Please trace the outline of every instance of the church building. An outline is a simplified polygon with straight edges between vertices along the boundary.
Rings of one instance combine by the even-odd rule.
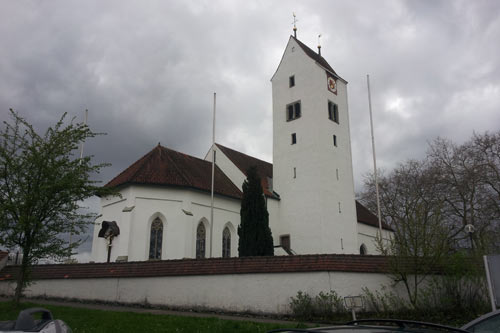
[[[277,70],[272,77],[273,119],[273,164],[255,158],[217,143],[210,148],[204,160],[158,145],[105,185],[119,189],[121,197],[101,197],[101,217],[96,221],[92,249],[92,260],[97,262],[114,261],[135,261],[190,258],[229,257],[238,256],[238,229],[243,185],[248,167],[255,166],[260,177],[269,213],[269,222],[273,237],[276,255],[313,254],[377,254],[374,241],[378,231],[378,218],[355,200],[351,150],[347,93],[347,81],[340,77],[321,55],[319,46],[316,52],[291,35]],[[211,218],[211,188],[212,156],[215,156],[213,222]],[[383,224],[383,237],[388,238],[391,228]]]

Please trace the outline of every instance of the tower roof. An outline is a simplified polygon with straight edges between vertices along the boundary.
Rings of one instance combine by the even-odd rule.
[[[304,52],[311,58],[332,74],[336,76],[338,76],[337,74],[329,64],[321,55],[314,51],[295,37],[291,36],[292,39],[294,39]]]
[[[134,163],[105,185],[108,187],[115,187],[128,184],[140,184],[185,187],[209,192],[211,189],[211,162],[172,150],[159,145]],[[237,188],[223,172],[216,165],[214,177],[214,192],[218,194],[240,199],[242,195],[241,191]]]
[[[335,71],[325,59],[321,55],[314,51],[294,36],[290,36],[288,43],[288,45],[292,39],[296,43],[304,52],[308,57],[312,59],[315,63],[326,71],[326,73],[337,78],[341,80],[345,83],[347,83],[347,81],[338,75]],[[273,75],[271,80],[271,82],[278,71],[286,53],[286,49],[280,61],[280,64]]]

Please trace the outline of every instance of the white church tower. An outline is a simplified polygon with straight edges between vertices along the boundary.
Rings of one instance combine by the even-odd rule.
[[[273,190],[280,195],[279,212],[281,242],[289,244],[290,248],[299,254],[328,253],[359,253],[357,238],[357,223],[353,181],[347,94],[347,82],[338,75],[321,55],[319,46],[316,53],[295,37],[291,35],[278,68],[272,78],[273,118]]]

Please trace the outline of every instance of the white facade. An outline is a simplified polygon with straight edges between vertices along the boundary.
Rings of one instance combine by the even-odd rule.
[[[298,253],[359,253],[356,225],[357,224],[352,169],[347,98],[347,86],[345,81],[337,77],[337,95],[328,90],[326,70],[307,54],[292,36],[287,46],[280,64],[272,79],[273,111],[273,187],[281,197],[279,215],[284,234],[290,234],[292,248]],[[287,104],[301,102],[301,117],[291,120],[287,119]],[[328,101],[338,104],[339,123],[328,119]],[[293,75],[295,85],[290,87],[290,79]],[[292,143],[292,134],[295,134],[296,143]],[[335,147],[333,136],[337,137]]]
[[[368,255],[377,253],[374,241],[378,228],[357,222],[352,169],[347,91],[347,82],[319,63],[314,53],[291,36],[277,70],[272,79],[273,113],[273,142],[272,189],[277,195],[267,197],[269,220],[275,246],[280,245],[281,236],[289,237],[291,250],[297,254],[359,254],[362,246]],[[196,189],[168,186],[128,185],[121,189],[122,198],[105,198],[101,199],[102,215],[95,227],[92,254],[93,261],[102,262],[107,260],[107,240],[97,237],[101,221],[117,221],[121,232],[113,241],[110,261],[125,256],[129,261],[148,260],[152,223],[158,216],[163,224],[161,259],[196,258],[196,231],[200,222],[204,224],[206,231],[206,257],[210,257],[210,240],[213,239],[212,258],[222,256],[222,232],[227,226],[231,233],[231,256],[237,256],[238,237],[237,228],[240,221],[240,200],[216,195],[213,233],[210,237],[210,193]],[[241,192],[246,175],[239,166],[215,144],[205,156],[205,160],[211,161],[211,150],[216,149],[216,165]],[[301,106],[301,115],[296,119],[287,119],[287,106],[298,101]],[[338,106],[338,121],[329,120],[329,102]],[[328,75],[336,81],[336,95],[327,86]],[[276,248],[276,255],[285,255],[285,251]],[[292,143],[291,134],[295,135],[296,142]],[[294,79],[293,87],[289,82],[292,75]]]
[[[121,191],[122,197],[101,198],[102,215],[96,222],[92,247],[92,260],[104,263],[107,259],[107,240],[97,237],[103,221],[117,221],[120,228],[120,235],[113,239],[110,262],[114,261],[120,256],[126,256],[128,261],[143,261],[149,259],[151,224],[158,216],[163,224],[161,259],[195,258],[196,248],[196,231],[199,223],[203,223],[206,231],[205,252],[208,258],[210,249],[210,240],[213,240],[212,251],[214,257],[222,257],[222,235],[224,228],[228,228],[231,234],[231,256],[237,256],[238,243],[237,238],[237,228],[239,221],[240,200],[217,196],[214,200],[214,215],[213,238],[210,237],[210,195],[196,190],[162,187],[131,185]]]
[[[387,290],[398,293],[399,289],[392,286],[393,282],[388,275],[377,273],[327,272],[300,272],[295,273],[239,274],[129,278],[44,279],[36,281],[26,288],[25,295],[29,297],[48,297],[119,303],[144,304],[167,306],[178,309],[223,311],[265,314],[289,314],[290,297],[296,297],[299,290],[314,296],[322,292],[336,291],[340,297],[362,295],[364,286],[373,292],[380,290],[383,285],[387,286]],[[0,281],[0,295],[13,295],[15,288],[15,281]],[[398,294],[404,296],[404,291]]]

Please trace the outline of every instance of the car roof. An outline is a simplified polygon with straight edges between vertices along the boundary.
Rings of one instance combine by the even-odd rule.
[[[461,329],[466,330],[467,330],[471,327],[474,326],[480,322],[495,316],[500,315],[500,308],[499,310],[493,311],[485,314],[477,318],[461,327]]]

